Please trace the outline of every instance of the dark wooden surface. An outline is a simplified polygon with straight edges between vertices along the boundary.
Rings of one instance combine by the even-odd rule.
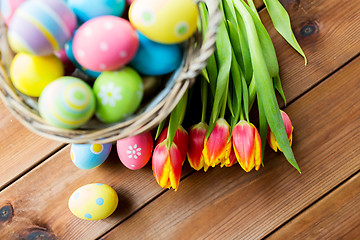
[[[178,192],[160,188],[156,183],[149,163],[144,169],[133,171],[126,169],[120,162],[114,150],[107,162],[98,168],[88,171],[77,169],[70,160],[69,146],[40,137],[28,131],[0,104],[0,190],[0,239],[25,239],[33,236],[62,239],[258,239],[357,239],[360,234],[360,166],[360,99],[359,95],[360,85],[360,1],[341,0],[297,1],[281,1],[290,14],[295,33],[310,63],[305,67],[300,56],[293,51],[275,31],[265,10],[260,10],[260,15],[274,42],[279,60],[281,76],[286,97],[290,103],[285,109],[294,124],[294,152],[302,171],[301,176],[289,165],[282,155],[267,149],[265,155],[265,166],[257,172],[246,173],[237,165],[230,168],[211,168],[207,173],[192,171],[186,163]],[[79,219],[72,215],[67,207],[68,198],[75,189],[90,182],[102,182],[113,187],[119,195],[119,206],[115,213],[107,219],[93,222]],[[257,6],[262,6],[256,1]]]

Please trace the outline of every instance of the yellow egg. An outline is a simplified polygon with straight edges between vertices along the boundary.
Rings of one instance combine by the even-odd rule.
[[[111,215],[115,210],[118,204],[118,198],[117,194],[114,189],[107,185],[99,183],[92,183],[79,188],[70,196],[68,204],[70,211],[76,216],[82,219],[89,220],[100,220],[105,218]]]
[[[129,11],[129,17],[131,24],[148,38],[159,43],[170,44],[179,43],[187,39],[195,32],[197,27],[198,11],[196,4],[191,0],[135,0],[132,4]]]
[[[12,62],[10,69],[10,76],[14,86],[21,92],[29,96],[35,97],[39,97],[44,88],[51,82],[64,75],[64,68],[61,60],[54,55],[44,56],[38,56],[32,55],[25,53],[20,53],[15,56]]]

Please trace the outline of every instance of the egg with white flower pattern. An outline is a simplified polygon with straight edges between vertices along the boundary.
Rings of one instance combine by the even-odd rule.
[[[76,216],[82,219],[89,220],[100,220],[105,218],[109,216],[116,210],[118,203],[118,197],[116,191],[108,185],[100,183],[91,183],[93,184],[88,184],[79,188],[70,196],[68,204],[70,211]]]
[[[132,170],[137,170],[145,166],[149,160],[152,154],[153,146],[153,141],[152,136],[150,132],[145,133],[118,140],[117,143],[117,149],[118,155],[122,163],[128,168]]]
[[[129,67],[125,67],[118,71],[113,71],[103,72],[95,81],[93,88],[96,98],[96,115],[101,122],[110,123],[118,122],[122,120],[134,113],[138,108],[142,100],[144,92],[144,88],[142,80],[140,76],[136,71]]]

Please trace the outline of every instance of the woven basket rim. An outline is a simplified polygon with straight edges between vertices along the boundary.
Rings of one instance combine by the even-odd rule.
[[[39,135],[57,141],[68,143],[105,143],[114,142],[119,139],[143,133],[150,130],[156,126],[170,114],[187,90],[192,84],[199,73],[206,65],[208,59],[214,51],[218,26],[223,16],[218,8],[219,0],[203,0],[208,10],[208,27],[204,39],[200,30],[187,41],[186,53],[186,57],[182,66],[172,75],[177,74],[170,89],[164,89],[165,95],[151,109],[147,109],[141,113],[121,122],[97,129],[66,129],[55,127],[44,121],[29,103],[30,98],[23,96],[14,88],[8,75],[2,59],[3,52],[0,52],[1,57],[0,62],[0,97],[5,105],[16,118],[27,128]],[[2,22],[1,41],[4,41],[4,24]],[[3,50],[0,46],[0,51]]]

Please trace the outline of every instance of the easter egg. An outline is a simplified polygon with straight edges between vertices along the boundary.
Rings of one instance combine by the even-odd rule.
[[[112,146],[111,142],[107,144],[73,144],[72,143],[70,152],[71,158],[73,162],[78,168],[83,169],[91,169],[100,166],[108,157],[111,151]]]
[[[39,112],[42,118],[50,124],[61,128],[72,129],[79,127],[85,123],[93,116],[95,109],[95,98],[91,88],[82,80],[74,77],[62,77],[52,82],[46,86],[39,98]]]
[[[193,0],[170,0],[166,1],[160,0],[135,0],[131,5],[129,11],[129,18],[132,25],[147,37],[152,40],[160,43],[169,44],[179,43],[189,38],[197,29],[198,13],[197,7]]]
[[[143,96],[144,89],[142,80],[138,73],[129,67],[125,67],[118,71],[108,72],[104,72],[95,80],[93,88],[96,98],[96,116],[102,121],[106,123],[111,123],[119,121],[129,116],[136,111],[140,104]]]
[[[117,149],[118,155],[122,163],[128,168],[132,170],[136,170],[141,168],[145,166],[149,160],[151,156],[153,148],[153,141],[152,136],[150,132],[147,132],[142,134],[118,140],[117,143]]]
[[[92,183],[81,187],[74,191],[70,197],[68,202],[68,206],[70,210],[76,217],[87,220],[100,220],[106,218],[112,214],[116,210],[118,203],[118,197],[116,192],[114,189],[107,185],[99,183]]]
[[[173,71],[179,67],[182,61],[182,51],[181,47],[177,44],[161,44],[148,39],[142,34],[138,32],[139,38],[139,47],[137,52],[135,56],[131,62],[131,66],[140,73],[142,74],[154,76],[163,75],[169,73]]]
[[[92,71],[88,69],[85,68],[78,63],[74,56],[72,47],[73,39],[70,40],[70,41],[65,44],[65,51],[68,58],[76,67],[77,68],[86,74],[91,77],[96,78],[102,73],[100,72]]]
[[[84,67],[93,71],[109,71],[116,70],[130,62],[135,55],[139,44],[136,32],[128,21],[119,17],[111,16],[101,16],[90,20],[83,24],[77,31],[74,37],[73,44],[73,49],[74,55],[79,64]]]
[[[10,74],[12,82],[17,89],[24,94],[34,97],[39,97],[46,86],[51,82],[64,75],[64,68],[62,63],[55,55],[43,56],[38,56],[32,55],[25,53],[20,53],[15,56],[12,62],[10,68]]]
[[[8,26],[14,13],[19,6],[27,0],[1,0],[0,4],[1,8],[1,13],[4,20]]]
[[[13,51],[18,52],[24,52],[36,55],[48,55],[64,47],[65,43],[71,39],[73,32],[77,26],[77,21],[75,15],[67,6],[63,0],[28,0],[20,6],[14,14],[10,23],[8,31],[8,38],[9,44]]]
[[[68,0],[67,3],[69,7],[73,10],[75,14],[81,22],[85,22],[93,18],[100,16],[108,15],[121,16],[124,10],[125,6],[125,0],[72,0]]]

